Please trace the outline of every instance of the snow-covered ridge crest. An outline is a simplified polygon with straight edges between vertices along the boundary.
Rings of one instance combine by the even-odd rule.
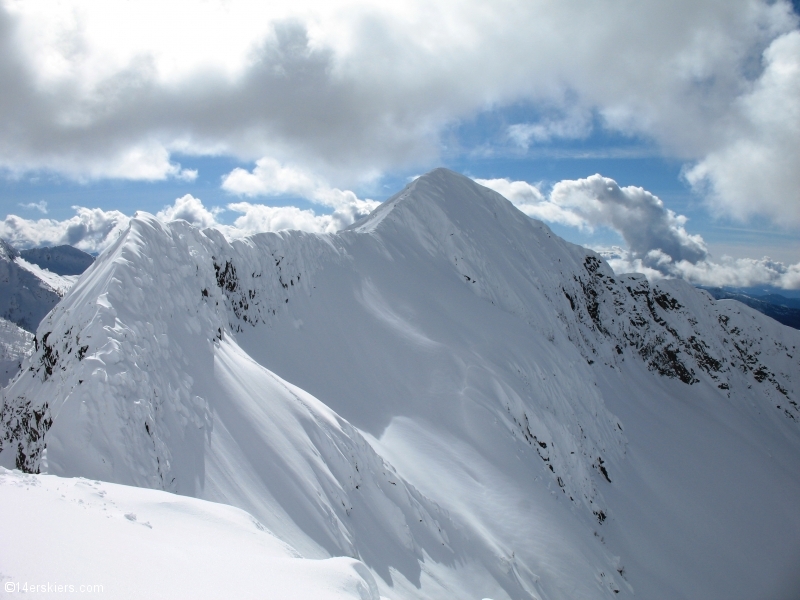
[[[695,403],[722,402],[728,412],[797,439],[798,333],[736,304],[720,302],[680,282],[649,283],[639,275],[616,276],[595,253],[559,240],[545,225],[527,218],[501,196],[447,170],[438,170],[415,181],[363,221],[338,234],[261,234],[230,243],[216,230],[197,230],[184,222],[163,223],[144,214],[91,267],[37,329],[36,350],[2,396],[2,466],[151,487],[223,502],[245,509],[307,556],[357,556],[401,596],[451,597],[470,586],[456,571],[469,564],[486,595],[515,598],[591,597],[627,590],[618,559],[604,545],[598,528],[623,522],[613,503],[615,487],[629,468],[627,423],[607,406],[634,385],[652,394],[685,396]],[[529,507],[524,516],[505,521],[479,501],[491,483],[499,486],[498,499]],[[561,540],[561,531],[542,536],[550,520],[588,537],[578,551]],[[429,483],[449,478],[465,486],[462,494],[448,493]],[[546,557],[570,556],[569,593],[558,561]],[[421,452],[426,462],[407,460]]]
[[[792,334],[770,319],[763,319],[737,304],[713,302],[708,295],[681,281],[665,280],[651,285],[644,276],[635,274],[616,277],[605,261],[594,252],[560,239],[544,223],[527,217],[502,196],[448,170],[438,169],[416,180],[366,218],[350,227],[352,231],[376,235],[388,246],[397,238],[400,246],[412,235],[427,252],[447,258],[472,291],[522,319],[544,336],[553,337],[554,320],[542,316],[556,314],[559,326],[588,361],[617,365],[632,353],[644,360],[650,369],[692,385],[702,376],[722,390],[730,390],[732,379],[753,377],[758,383],[767,382],[765,394],[786,404],[784,415],[800,422],[800,408],[791,375],[800,367]],[[766,356],[776,363],[769,366],[762,361]],[[764,344],[764,331],[770,336]]]
[[[36,356],[25,364],[24,373],[5,392],[2,411],[4,429],[3,464],[32,472],[80,474],[96,479],[170,491],[225,502],[248,509],[275,533],[309,556],[370,556],[369,566],[391,582],[390,567],[418,585],[424,557],[451,563],[463,534],[437,506],[404,481],[373,449],[356,429],[315,398],[264,369],[239,348],[232,334],[285,313],[292,294],[311,294],[308,276],[318,252],[337,260],[337,250],[328,239],[292,233],[302,251],[285,262],[281,251],[285,236],[260,236],[231,245],[215,231],[200,232],[182,221],[166,225],[146,215],[132,221],[129,230],[91,266],[92,270],[42,323],[38,331]],[[243,288],[243,282],[263,279],[258,293]],[[279,295],[265,300],[265,289]]]

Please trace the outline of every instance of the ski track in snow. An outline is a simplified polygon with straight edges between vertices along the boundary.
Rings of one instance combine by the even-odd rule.
[[[382,595],[393,598],[697,598],[777,597],[794,586],[792,565],[800,558],[800,521],[792,507],[800,491],[796,470],[800,441],[797,383],[800,334],[736,302],[718,301],[678,280],[650,284],[642,275],[615,275],[595,253],[568,243],[494,193],[444,169],[418,179],[364,220],[333,236],[289,232],[261,234],[229,244],[219,232],[142,217],[92,265],[37,329],[36,349],[2,396],[2,466],[43,474],[43,482],[78,476],[201,498],[239,507],[306,559],[351,556],[336,573],[374,579]]]

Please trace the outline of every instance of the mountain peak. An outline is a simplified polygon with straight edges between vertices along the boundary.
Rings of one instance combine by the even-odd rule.
[[[418,230],[429,230],[435,224],[446,229],[448,224],[476,229],[485,227],[490,220],[499,220],[498,225],[517,227],[523,224],[530,226],[530,219],[518,210],[503,196],[477,183],[468,177],[445,168],[439,167],[413,180],[403,189],[381,205],[369,215],[348,228],[355,231],[368,232],[383,230],[388,225],[381,225],[386,220]],[[445,233],[444,231],[431,231],[432,234]]]

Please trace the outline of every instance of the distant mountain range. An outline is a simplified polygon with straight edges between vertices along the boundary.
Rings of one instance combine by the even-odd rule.
[[[93,257],[70,246],[64,246],[19,251],[5,241],[0,240],[0,385],[4,387],[19,370],[23,359],[30,355],[34,348],[34,334],[41,321],[69,290],[80,274],[94,262]]]
[[[73,285],[79,275],[94,261],[93,257],[70,246],[19,251],[4,240],[0,240],[0,317],[30,332],[34,332],[42,319],[54,307]]]
[[[23,250],[19,252],[20,257],[29,262],[58,275],[67,276],[81,275],[94,261],[94,257],[70,245],[63,245],[55,247],[46,247]]]
[[[697,286],[709,292],[716,300],[735,300],[753,308],[783,324],[796,329],[800,329],[800,298],[791,298],[775,293],[760,294],[725,288]]]

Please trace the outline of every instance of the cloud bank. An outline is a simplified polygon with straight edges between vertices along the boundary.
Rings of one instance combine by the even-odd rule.
[[[20,249],[68,244],[89,253],[97,253],[110,246],[127,228],[131,218],[116,210],[109,211],[74,206],[75,216],[65,220],[58,220],[45,218],[36,220],[27,219],[14,215],[8,215],[0,224],[0,237]]]
[[[431,166],[443,150],[442,133],[459,121],[505,107],[528,106],[544,118],[508,123],[508,143],[524,148],[562,138],[584,138],[595,127],[651,140],[667,155],[688,162],[687,178],[720,210],[744,218],[757,213],[779,222],[800,222],[797,178],[800,150],[797,140],[800,74],[797,18],[787,0],[644,0],[636,3],[505,0],[497,2],[426,0],[267,3],[243,0],[109,2],[98,0],[0,1],[0,169],[16,174],[44,169],[82,180],[107,177],[147,180],[197,177],[174,160],[176,153],[233,157],[259,163],[252,172],[231,172],[228,183],[242,193],[258,187],[264,156],[315,173],[343,190],[364,178],[393,169]]]
[[[313,210],[288,206],[278,207],[248,202],[232,202],[223,207],[206,207],[201,200],[188,194],[176,199],[174,203],[157,212],[156,217],[163,221],[184,220],[199,228],[216,228],[231,240],[257,233],[293,229],[316,233],[337,232],[369,213],[369,207],[377,206],[377,202],[359,199],[350,191],[340,193],[347,198],[352,197],[352,201],[339,203],[336,209],[330,214],[318,214]],[[97,254],[109,247],[128,227],[131,217],[115,210],[110,211],[74,206],[75,216],[61,221],[53,219],[27,219],[14,215],[8,215],[0,224],[0,237],[20,249],[67,244],[72,245],[88,253]],[[226,210],[238,214],[231,224],[220,222],[219,218]]]
[[[765,257],[761,259],[739,259],[723,256],[718,259],[711,256],[702,237],[686,231],[687,218],[666,208],[661,200],[646,190],[635,186],[621,187],[613,180],[597,174],[584,179],[559,181],[546,195],[538,186],[527,182],[498,179],[475,181],[502,194],[529,216],[546,221],[588,230],[603,227],[616,231],[626,242],[627,248],[596,248],[616,273],[641,272],[651,279],[670,277],[685,279],[693,284],[744,287],[767,285],[788,289],[800,289],[800,264],[788,265]]]
[[[735,258],[724,256],[717,260],[707,259],[693,263],[685,260],[675,261],[667,255],[655,250],[643,259],[634,257],[625,249],[616,247],[608,249],[597,249],[616,273],[643,272],[651,281],[667,277],[684,279],[694,284],[716,287],[743,287],[770,286],[786,289],[800,289],[800,263],[790,265],[765,257],[761,259]]]

